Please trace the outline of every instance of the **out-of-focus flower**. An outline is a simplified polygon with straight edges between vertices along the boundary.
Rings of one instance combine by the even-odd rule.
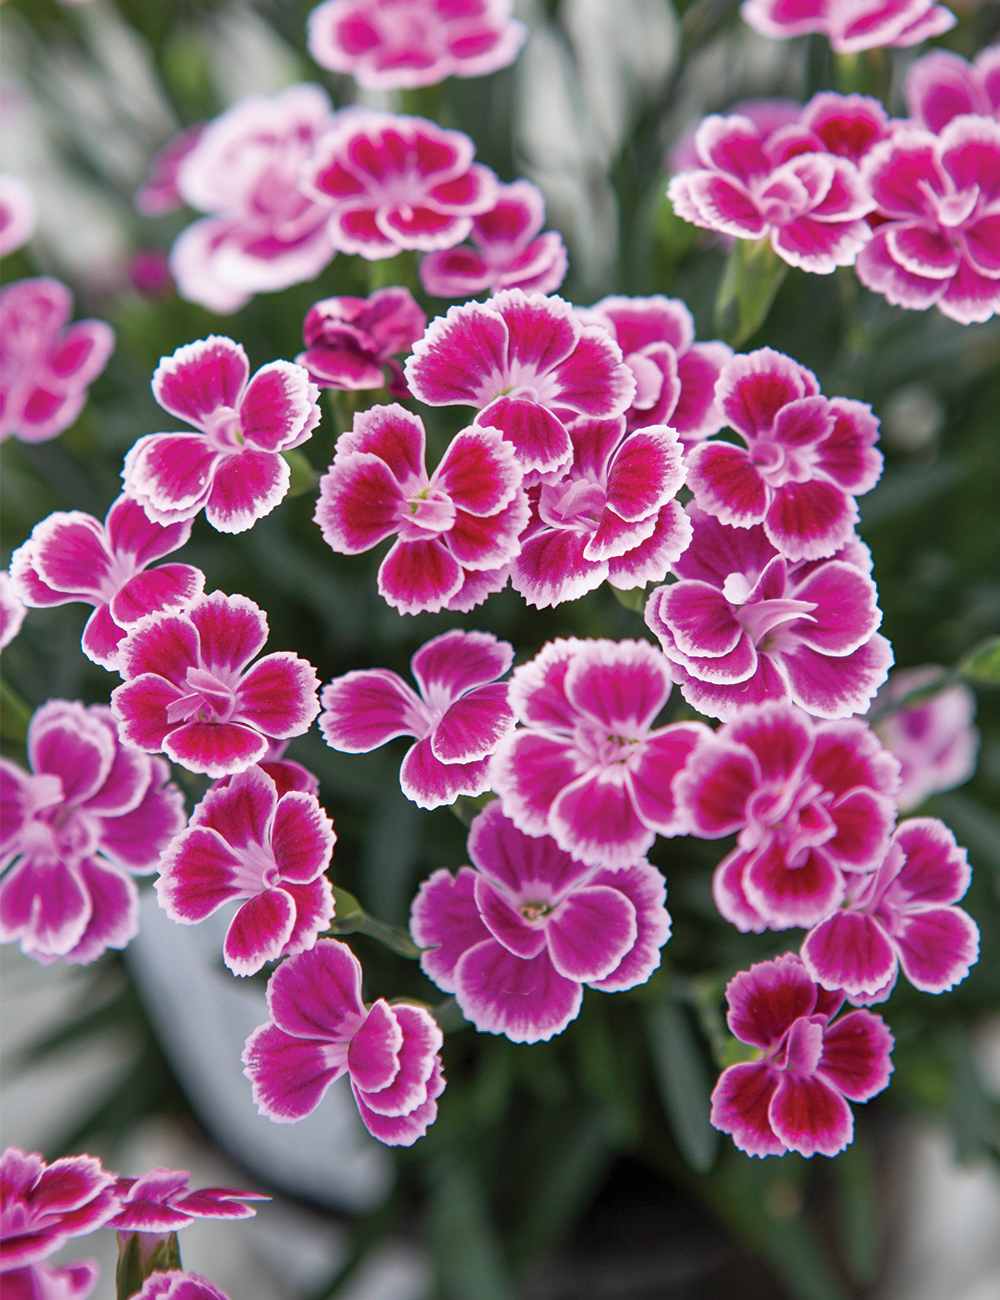
[[[26,607],[15,592],[8,570],[0,573],[0,651],[18,635],[27,612]]]
[[[3,1273],[4,1300],[87,1300],[99,1281],[100,1269],[95,1260],[80,1260],[66,1266],[59,1267],[37,1264]]]
[[[119,1202],[113,1188],[115,1175],[104,1170],[99,1160],[86,1155],[60,1158],[48,1165],[39,1153],[26,1153],[18,1147],[7,1147],[0,1157],[0,1274],[4,1275],[4,1291],[11,1272],[37,1263],[60,1249],[71,1238],[87,1234],[102,1226],[116,1212]]]
[[[182,162],[194,148],[205,129],[206,123],[200,121],[179,132],[163,145],[152,157],[146,183],[136,192],[134,200],[137,211],[146,216],[153,217],[170,213],[182,207],[185,201],[177,186],[177,174]]]
[[[103,1225],[122,1233],[171,1233],[189,1226],[197,1219],[239,1220],[253,1217],[257,1212],[245,1201],[267,1201],[271,1198],[259,1193],[216,1187],[190,1190],[190,1172],[183,1170],[172,1171],[164,1167],[158,1167],[136,1178],[118,1177],[113,1190],[120,1200],[118,1212]]]
[[[409,397],[401,366],[394,355],[410,351],[412,344],[423,335],[426,325],[426,315],[406,288],[393,286],[377,290],[366,299],[351,297],[335,297],[319,301],[310,308],[303,322],[303,339],[307,349],[296,358],[318,386],[349,390],[377,389],[386,385],[394,397]]]
[[[976,709],[975,695],[968,686],[958,682],[942,690],[895,711],[873,723],[873,728],[886,748],[899,760],[901,767],[901,785],[896,798],[901,812],[916,810],[930,795],[960,786],[974,774],[980,735],[973,725]],[[943,676],[944,669],[929,665],[921,668],[894,671],[873,705],[874,710],[884,701],[898,703],[912,692],[931,686]]]
[[[130,259],[128,269],[129,280],[133,287],[144,296],[155,299],[167,298],[173,293],[174,283],[170,272],[169,259],[163,251],[155,248],[138,249]]]
[[[30,239],[34,231],[37,217],[34,199],[30,188],[26,182],[19,177],[5,173],[0,175],[0,256],[5,256],[19,248]]]
[[[934,50],[912,65],[905,83],[905,96],[912,118],[932,132],[939,133],[956,116],[970,114],[1000,118],[1000,42],[981,50],[971,64],[957,54],[946,50]]]
[[[780,39],[816,32],[827,35],[833,50],[839,53],[850,53],[880,47],[909,47],[950,30],[958,20],[951,11],[931,0],[745,0],[740,10],[747,23],[764,36]]]
[[[192,1273],[171,1270],[165,1273],[157,1272],[150,1275],[145,1281],[135,1300],[229,1300],[228,1296],[202,1276]]]

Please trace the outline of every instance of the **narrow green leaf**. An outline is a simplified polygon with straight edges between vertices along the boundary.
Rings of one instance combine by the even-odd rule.
[[[436,1167],[430,1202],[430,1245],[437,1273],[438,1295],[445,1300],[513,1300],[513,1289],[503,1261],[500,1243],[480,1181],[466,1164],[443,1159]]]
[[[1000,684],[1000,636],[995,636],[980,644],[961,661],[960,668],[962,675],[973,681],[995,684]]]
[[[26,739],[27,729],[32,716],[31,711],[18,695],[6,682],[0,679],[0,735],[4,739],[21,742]]]
[[[682,1009],[671,1001],[649,1008],[647,1022],[654,1070],[662,1102],[679,1148],[692,1168],[702,1173],[710,1169],[715,1161],[719,1144],[719,1134],[710,1123],[710,1083],[693,1033]]]
[[[730,251],[719,286],[715,307],[716,326],[722,337],[735,346],[740,346],[755,334],[763,323],[788,270],[788,265],[776,254],[767,238],[757,241],[737,240]]]
[[[874,1282],[878,1272],[882,1225],[873,1157],[860,1125],[856,1125],[854,1142],[832,1163],[838,1182],[839,1216],[843,1254],[852,1282],[865,1288]]]

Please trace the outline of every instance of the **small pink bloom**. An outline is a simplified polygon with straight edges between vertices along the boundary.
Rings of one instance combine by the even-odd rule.
[[[320,683],[311,664],[290,652],[274,652],[248,666],[267,641],[267,618],[255,603],[240,595],[228,596],[218,591],[196,599],[181,613],[151,615],[140,621],[119,648],[119,669],[126,682],[112,693],[111,702],[125,742],[147,752],[165,751],[171,759],[190,770],[215,778],[242,772],[266,756],[270,742],[304,734],[320,710],[316,695]]]
[[[4,648],[18,635],[27,612],[26,607],[14,590],[8,570],[0,573],[0,649]]]
[[[906,78],[905,95],[911,117],[931,132],[938,133],[955,117],[966,114],[1000,118],[1000,43],[995,43],[979,53],[971,64],[957,54],[946,50],[936,49],[913,64]]]
[[[164,1167],[158,1167],[137,1178],[118,1177],[113,1189],[120,1201],[119,1211],[104,1225],[121,1233],[172,1233],[189,1226],[197,1219],[239,1220],[254,1217],[256,1211],[244,1202],[271,1200],[268,1196],[253,1192],[214,1187],[191,1191],[190,1174],[185,1170],[172,1171]]]
[[[767,142],[770,148],[779,147],[790,156],[794,152],[802,151],[806,141],[795,137],[808,133],[819,148],[848,159],[857,165],[876,143],[891,135],[890,121],[879,99],[858,94],[842,95],[831,92],[819,92],[804,106],[799,119],[799,131],[778,132]]]
[[[116,1176],[103,1170],[99,1160],[86,1155],[60,1158],[48,1166],[39,1153],[28,1154],[16,1147],[7,1147],[0,1157],[0,1275],[9,1276],[11,1272],[33,1265],[59,1250],[71,1238],[90,1233],[105,1224],[118,1208],[118,1199],[112,1186]]]
[[[866,1102],[886,1087],[893,1068],[889,1057],[895,1040],[879,1015],[857,1010],[833,1020],[844,1001],[843,994],[827,992],[811,980],[798,955],[786,954],[774,960],[754,964],[748,972],[741,972],[727,985],[728,1027],[739,1040],[760,1050],[761,1058],[724,1069],[712,1095],[711,1124],[732,1136],[737,1147],[751,1156],[784,1155],[789,1149],[807,1157],[818,1153],[833,1157],[853,1141],[853,1116],[846,1100]]]
[[[444,991],[453,992],[463,1013],[481,1032],[502,1033],[515,1042],[538,1042],[562,1032],[581,1010],[584,984],[612,993],[643,984],[660,964],[660,950],[671,935],[664,877],[644,859],[634,857],[624,870],[612,871],[583,864],[559,848],[551,836],[526,836],[492,801],[471,825],[467,850],[476,870],[462,866],[456,878],[442,868],[423,883],[412,906],[411,929],[415,942],[426,949],[420,960],[424,972]]]
[[[145,248],[135,251],[128,264],[128,277],[132,287],[144,296],[153,299],[163,299],[172,296],[174,285],[167,255],[159,248]]]
[[[827,35],[833,50],[839,53],[850,53],[881,47],[909,47],[950,30],[958,20],[951,11],[931,0],[745,0],[740,11],[748,24],[762,35],[779,40],[814,32]]]
[[[310,307],[303,324],[303,337],[307,349],[295,359],[308,370],[311,378],[320,386],[354,391],[387,387],[395,397],[409,397],[401,366],[393,354],[406,353],[426,329],[426,315],[406,288],[395,286],[375,291],[368,299],[338,297],[321,300]]]
[[[491,762],[491,778],[506,815],[527,835],[551,835],[560,848],[586,864],[615,869],[631,866],[651,847],[656,833],[666,836],[687,833],[672,791],[674,778],[707,728],[703,724],[681,723],[654,728],[653,723],[669,697],[672,683],[669,662],[647,641],[571,640],[549,642],[533,660],[514,670],[507,697],[522,727],[502,740]]]
[[[230,1300],[227,1295],[201,1275],[185,1272],[171,1270],[165,1273],[156,1271],[146,1279],[140,1292],[136,1295],[135,1300]]]
[[[188,564],[164,564],[146,573],[149,564],[187,543],[191,528],[189,521],[164,526],[150,521],[139,503],[123,495],[111,506],[104,523],[80,511],[54,513],[35,526],[30,537],[11,557],[11,574],[16,594],[29,607],[50,607],[81,600],[96,607],[83,632],[82,647],[87,657],[109,669],[117,668],[117,647],[128,631],[142,616],[156,611],[180,609],[203,591],[204,573]]]
[[[19,248],[29,240],[34,232],[37,217],[35,203],[30,187],[19,177],[7,174],[0,174],[0,257],[5,256]]]
[[[303,367],[280,359],[263,366],[251,379],[248,360],[242,346],[227,338],[214,336],[180,347],[171,357],[162,359],[152,379],[153,394],[162,407],[201,432],[152,433],[139,439],[126,455],[122,476],[126,492],[139,502],[151,520],[168,525],[190,520],[203,508],[211,526],[224,533],[241,533],[275,508],[287,491],[291,471],[280,453],[305,443],[319,422],[318,390]]]
[[[177,175],[181,164],[198,142],[205,129],[206,123],[198,122],[182,130],[165,143],[151,158],[147,181],[134,195],[135,208],[144,216],[153,217],[168,214],[182,207],[185,201],[177,187]]]
[[[0,354],[3,378],[0,382],[0,441],[13,434],[24,442],[41,442],[53,438],[73,424],[86,401],[88,387],[103,370],[114,347],[115,337],[110,325],[98,320],[85,320],[66,326],[72,313],[72,296],[66,287],[49,276],[16,281],[0,291]]]
[[[356,415],[353,429],[339,438],[335,458],[322,479],[314,518],[330,548],[341,554],[360,554],[393,535],[397,538],[379,568],[378,589],[387,602],[402,613],[437,612],[462,595],[468,572],[493,571],[507,565],[518,551],[518,537],[528,520],[528,505],[514,451],[495,429],[472,426],[455,435],[433,475],[428,476],[425,465],[425,430],[420,418],[396,404],[376,407]]]
[[[3,1273],[4,1294],[5,1300],[87,1300],[96,1286],[100,1275],[99,1265],[93,1260],[78,1260],[67,1266],[59,1267],[37,1264]]]
[[[312,11],[309,20],[309,50],[316,62],[333,71],[352,74],[361,86],[371,89],[433,85],[449,76],[474,77],[490,73],[513,63],[528,33],[524,24],[511,18],[512,0],[377,0],[328,0]]]
[[[424,1134],[437,1115],[437,1100],[445,1086],[439,1052],[444,1039],[432,1015],[423,1007],[403,1002],[390,1005],[381,998],[368,1007],[362,1002],[362,966],[345,943],[324,938],[313,949],[284,961],[268,982],[267,997],[271,1020],[256,1029],[247,1041],[243,1059],[259,1112],[278,1123],[295,1123],[317,1108],[330,1084],[347,1073],[364,1123],[372,1135],[388,1145],[410,1146]]]

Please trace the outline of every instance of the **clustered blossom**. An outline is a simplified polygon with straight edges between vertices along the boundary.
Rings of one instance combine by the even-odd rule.
[[[425,330],[427,317],[406,288],[388,287],[375,291],[369,298],[337,297],[321,300],[310,307],[303,324],[303,338],[306,348],[296,359],[318,386],[355,391],[388,387],[393,396],[404,398],[409,395],[401,367],[394,354],[406,352]]]
[[[921,668],[893,671],[871,707],[876,717],[871,726],[884,745],[901,764],[900,787],[896,795],[897,806],[904,813],[918,808],[930,795],[962,785],[975,771],[980,734],[973,725],[976,709],[975,695],[962,681],[936,690],[942,681],[944,670],[930,665]],[[918,695],[923,689],[933,692],[924,699]],[[903,703],[911,693],[918,696],[909,703]],[[884,705],[890,709],[887,715],[879,716]]]
[[[18,1147],[8,1147],[0,1156],[0,1272],[7,1287],[14,1272],[36,1264],[62,1248],[69,1239],[90,1233],[105,1224],[118,1209],[118,1200],[113,1187],[115,1176],[102,1169],[100,1161],[88,1156],[63,1157],[47,1165],[38,1153],[26,1153]]]
[[[833,50],[839,53],[853,53],[879,47],[908,47],[944,33],[954,26],[957,20],[950,10],[932,0],[854,0],[853,4],[841,0],[746,0],[741,7],[742,15],[749,25],[764,36],[783,39],[814,32],[826,35]]]

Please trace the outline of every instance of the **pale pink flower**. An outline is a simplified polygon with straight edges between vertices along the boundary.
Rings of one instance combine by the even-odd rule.
[[[3,1273],[4,1292],[5,1300],[86,1300],[93,1292],[99,1280],[100,1268],[96,1261],[89,1259],[76,1261],[64,1267],[37,1264]]]
[[[135,1300],[229,1300],[228,1296],[212,1283],[202,1276],[194,1273],[171,1270],[166,1272],[154,1272],[146,1279],[140,1292],[135,1296]]]
[[[746,0],[740,10],[747,23],[762,35],[777,39],[784,39],[815,32],[827,35],[833,50],[839,53],[851,53],[879,47],[909,47],[950,30],[958,20],[951,11],[931,0]]]
[[[8,571],[2,571],[0,575],[0,649],[4,648],[18,635],[27,612],[27,608],[16,593]]]
[[[5,256],[19,248],[31,238],[35,228],[37,216],[34,199],[30,188],[24,180],[14,175],[0,174],[0,257]]]
[[[406,288],[393,286],[377,290],[367,298],[337,297],[321,300],[310,308],[303,322],[303,338],[307,349],[296,358],[318,386],[355,391],[387,387],[395,397],[409,397],[401,365],[394,355],[409,352],[413,343],[422,336],[426,327],[426,315]]]
[[[0,1157],[0,1273],[6,1280],[12,1272],[39,1262],[60,1249],[71,1238],[87,1234],[102,1226],[117,1211],[118,1199],[113,1188],[115,1175],[104,1170],[98,1159],[85,1155],[59,1158],[48,1165],[39,1153],[26,1153],[18,1147],[7,1147]]]
[[[971,64],[957,54],[946,50],[936,49],[913,64],[907,76],[904,91],[911,117],[932,132],[939,133],[955,117],[966,114],[1000,118],[1000,43],[995,43],[980,52]]]
[[[172,1233],[189,1226],[197,1219],[240,1220],[256,1216],[256,1211],[245,1201],[267,1201],[271,1198],[259,1193],[216,1187],[191,1190],[190,1173],[185,1170],[172,1171],[164,1167],[158,1167],[136,1178],[118,1177],[113,1189],[120,1202],[117,1213],[103,1225],[122,1233]]]
[[[883,744],[899,760],[901,767],[901,785],[896,797],[900,811],[910,811],[920,806],[929,796],[964,784],[975,772],[980,732],[972,725],[976,710],[975,694],[963,682],[956,683],[925,698],[896,709],[871,724]],[[898,703],[910,693],[939,682],[946,670],[932,666],[893,671],[873,705],[873,712],[883,703]]]

